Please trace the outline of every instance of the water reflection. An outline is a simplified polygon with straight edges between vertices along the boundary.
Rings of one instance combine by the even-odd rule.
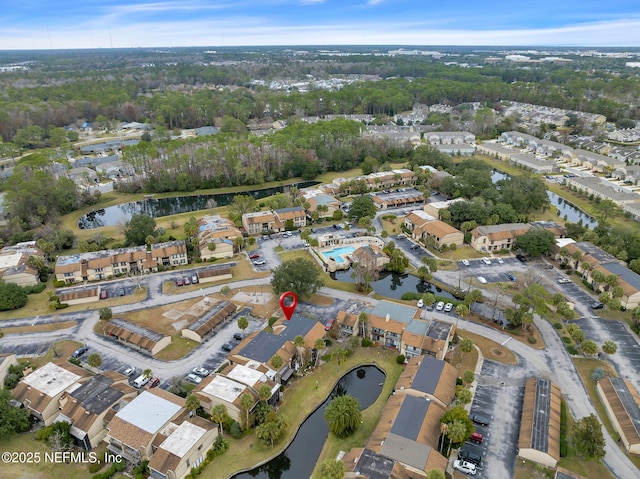
[[[319,184],[319,181],[307,181],[288,185],[233,193],[189,196],[180,196],[165,198],[153,198],[127,203],[93,211],[81,217],[78,222],[78,228],[89,229],[126,223],[134,214],[145,214],[154,218],[207,209],[217,206],[227,206],[236,194],[251,195],[258,200],[263,198],[287,191],[292,187],[305,188]]]
[[[364,366],[346,374],[339,382],[325,402],[313,412],[300,428],[294,440],[285,451],[267,463],[250,471],[233,476],[233,479],[246,479],[250,477],[256,477],[260,479],[298,479],[310,477],[329,432],[327,424],[324,418],[324,411],[330,401],[340,393],[353,395],[359,402],[363,410],[370,406],[378,397],[381,391],[380,385],[385,379],[384,372],[373,366]]]
[[[382,296],[396,299],[400,299],[405,292],[416,292],[422,294],[429,292],[436,295],[454,299],[453,295],[430,283],[421,281],[416,277],[411,275],[386,272],[383,272],[377,281],[372,282],[371,286],[376,293]],[[351,277],[352,271],[340,271],[330,274],[331,278],[338,281],[353,283],[355,280]]]

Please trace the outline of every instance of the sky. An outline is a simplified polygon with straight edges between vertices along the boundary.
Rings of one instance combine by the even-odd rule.
[[[149,1],[131,0],[16,0],[0,8],[0,50],[83,48],[111,48],[193,46],[347,45],[495,45],[556,46],[640,46],[640,2],[636,0],[509,0],[166,0]]]

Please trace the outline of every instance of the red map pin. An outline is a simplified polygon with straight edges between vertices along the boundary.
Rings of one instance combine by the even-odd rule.
[[[298,302],[298,298],[296,294],[290,291],[288,291],[283,293],[280,297],[279,302],[281,308],[287,320],[290,320],[293,315]]]

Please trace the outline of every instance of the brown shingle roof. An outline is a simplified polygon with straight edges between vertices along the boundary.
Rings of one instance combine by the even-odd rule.
[[[599,385],[606,398],[610,408],[614,414],[622,430],[622,432],[630,445],[635,445],[640,444],[640,435],[629,415],[614,386],[609,377],[599,380]],[[624,380],[624,383],[635,401],[636,405],[640,405],[640,397],[635,389],[630,382]]]

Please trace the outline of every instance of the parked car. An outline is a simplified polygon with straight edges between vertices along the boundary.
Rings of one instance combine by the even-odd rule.
[[[482,277],[483,276],[478,276],[477,279],[479,283],[483,284],[487,284],[487,282],[486,278]]]
[[[189,373],[185,378],[187,381],[195,384],[199,384],[202,380],[202,378],[192,373]]]
[[[458,451],[458,459],[466,462],[471,463],[477,466],[481,464],[482,460],[482,450],[480,446],[475,445],[467,443]]]
[[[509,273],[508,275],[507,273],[507,277],[508,277],[510,281],[516,281],[517,279],[514,275]]]
[[[255,259],[260,258],[260,255],[256,253],[249,255],[250,260],[251,259]]]
[[[224,343],[221,347],[222,350],[227,352],[231,352],[233,350],[233,346],[229,343]]]
[[[469,439],[471,441],[480,444],[483,442],[483,436],[482,434],[478,432],[473,432],[475,433],[472,433]]]
[[[179,278],[175,280],[176,286],[183,286],[183,284],[184,284],[182,279],[180,278]]]
[[[77,359],[87,352],[89,348],[85,346],[78,348],[73,354],[72,352],[72,357]]]
[[[195,374],[202,377],[207,377],[210,373],[211,372],[207,369],[202,367],[197,367],[192,370],[192,372]]]
[[[264,259],[260,259],[253,261],[253,264],[258,266],[266,264],[266,261]]]
[[[411,246],[411,250],[416,250],[420,248],[420,245],[416,244],[415,244]]]
[[[436,307],[436,311],[442,311],[444,308],[445,303],[441,301],[437,303]]]
[[[490,259],[485,257],[482,258],[483,263],[487,264],[485,265],[490,265],[492,264]]]
[[[125,370],[123,373],[125,376],[129,377],[133,375],[135,373],[136,369],[132,367],[130,367],[126,369]]]
[[[470,264],[470,262],[466,259],[464,259],[461,261],[464,266],[469,266]]]
[[[527,258],[522,254],[518,254],[517,253],[516,258],[523,263],[527,263]]]
[[[325,329],[326,331],[330,331],[335,321],[335,318],[330,318],[325,325]]]
[[[118,296],[120,296],[121,297],[126,295],[125,289],[121,287],[122,288],[119,288],[117,292]]]
[[[602,309],[604,306],[604,304],[600,302],[595,302],[591,304],[591,308],[594,309]]]
[[[444,312],[451,312],[453,308],[453,304],[451,303],[446,303],[445,307],[444,308]]]
[[[504,264],[504,260],[501,258],[497,258],[496,261],[500,264]]]
[[[187,277],[186,276],[183,280],[184,285],[190,285],[191,283],[190,279]]]
[[[558,283],[560,284],[564,284],[571,283],[571,281],[570,279],[561,277],[561,278],[558,279]]]
[[[193,274],[191,277],[191,280],[192,284],[197,284],[199,283],[199,279],[197,274]]]
[[[107,299],[108,297],[108,291],[103,289],[100,293],[100,299]]]
[[[151,380],[144,386],[146,390],[147,389],[150,389],[156,387],[160,384],[160,379],[156,377]]]
[[[424,307],[424,303],[423,299],[419,299],[417,303],[417,307],[419,308],[423,308]]]
[[[243,338],[242,334],[240,333],[234,333],[233,338],[234,340],[241,341]]]
[[[465,461],[459,460],[455,460],[454,463],[453,468],[463,473],[471,475],[475,475],[476,473],[476,466],[473,464]]]
[[[469,417],[474,423],[479,424],[483,426],[487,426],[490,424],[489,423],[488,419],[483,416],[476,414],[471,414]]]

